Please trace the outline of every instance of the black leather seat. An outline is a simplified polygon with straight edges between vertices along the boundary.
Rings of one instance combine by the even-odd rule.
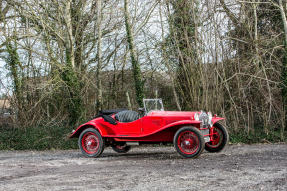
[[[129,110],[126,110],[124,111],[119,112],[115,115],[115,119],[120,122],[125,123],[134,121],[140,118],[139,114],[137,112]]]

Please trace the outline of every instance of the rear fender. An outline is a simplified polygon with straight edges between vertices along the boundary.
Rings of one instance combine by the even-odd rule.
[[[106,134],[105,129],[103,128],[100,127],[102,126],[97,125],[97,123],[93,121],[91,121],[86,123],[82,125],[80,125],[76,130],[75,129],[72,133],[69,137],[69,138],[73,138],[78,137],[80,136],[81,132],[88,128],[93,128],[97,130],[98,130],[101,135]]]

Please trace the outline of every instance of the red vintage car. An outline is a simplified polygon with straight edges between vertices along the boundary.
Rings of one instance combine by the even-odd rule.
[[[199,112],[164,111],[163,104],[161,99],[144,99],[144,108],[140,108],[138,112],[122,109],[101,111],[94,119],[78,127],[70,136],[70,138],[78,137],[78,145],[84,155],[90,157],[97,157],[101,155],[105,147],[110,146],[118,153],[125,153],[129,151],[133,145],[163,143],[172,143],[179,154],[187,158],[193,158],[199,156],[204,149],[210,152],[219,152],[228,144],[228,131],[220,121],[224,119],[203,111]]]

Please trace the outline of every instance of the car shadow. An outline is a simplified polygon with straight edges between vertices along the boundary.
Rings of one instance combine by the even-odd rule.
[[[116,159],[135,160],[147,160],[145,159],[152,160],[165,160],[182,159],[186,159],[182,157],[175,152],[174,153],[170,152],[165,153],[163,152],[149,152],[151,153],[143,152],[134,152],[132,153],[103,153],[100,157],[100,158],[105,159]]]
[[[118,153],[109,148],[102,153],[99,157],[93,159],[99,160],[103,160],[105,161],[112,160],[147,160],[145,159],[152,160],[174,160],[174,159],[178,160],[182,159],[185,160],[190,158],[185,158],[181,156],[174,150],[165,149],[165,147],[163,147],[163,151],[159,150],[160,151],[153,151],[155,150],[147,151],[146,149],[142,150],[131,151],[127,153]],[[216,155],[213,153],[204,152],[198,157],[193,159],[207,159],[207,160],[211,157],[212,159],[212,155]],[[75,158],[88,158],[90,157],[86,157],[79,151],[77,152],[73,152],[70,156],[70,157]],[[217,157],[219,157],[217,153]]]

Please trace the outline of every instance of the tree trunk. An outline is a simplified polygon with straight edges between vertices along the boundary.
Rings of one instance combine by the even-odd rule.
[[[65,19],[67,30],[66,44],[66,48],[68,48],[69,49],[70,61],[73,68],[75,67],[75,58],[74,41],[73,30],[72,23],[71,6],[71,0],[68,0],[66,5],[65,8],[65,15],[66,13]]]
[[[124,8],[125,24],[126,28],[127,38],[130,54],[133,71],[133,75],[134,79],[136,94],[136,99],[139,106],[139,107],[143,107],[143,99],[144,95],[143,88],[143,83],[141,73],[140,66],[137,59],[136,60],[136,55],[134,45],[134,41],[131,27],[130,22],[130,17],[128,7],[128,0],[124,0]]]
[[[168,57],[166,53],[167,52],[166,48],[166,44],[164,36],[164,29],[162,17],[162,12],[161,7],[162,5],[160,4],[159,8],[159,12],[161,27],[162,32],[161,37],[161,38],[164,43],[162,43],[163,55],[164,64],[165,64],[168,70],[168,72],[171,78],[171,85],[174,98],[174,100],[176,104],[178,110],[181,111],[181,107],[179,101],[175,86],[175,78],[172,70],[171,69],[170,64],[168,62]]]
[[[10,40],[7,40],[6,45],[7,52],[8,54],[7,63],[12,76],[13,84],[13,90],[15,95],[17,107],[18,107],[18,111],[21,112],[23,104],[22,105],[23,100],[22,89],[22,81],[19,73],[18,68],[20,65],[19,56],[17,52],[17,48],[13,47],[12,42],[11,44]],[[21,114],[18,113],[20,118],[21,118]]]
[[[72,7],[71,0],[67,0],[66,2],[65,9],[65,15],[64,20],[65,18],[66,31],[65,35],[66,35],[64,44],[65,48],[65,52],[66,62],[61,73],[62,80],[65,82],[69,93],[69,97],[67,102],[67,106],[69,115],[69,121],[71,125],[73,125],[77,123],[82,117],[83,119],[84,110],[83,103],[83,99],[81,95],[82,86],[79,78],[79,74],[77,72],[79,71],[75,64],[75,43],[73,31],[73,25],[76,24],[72,22],[72,21],[75,16],[72,11]]]
[[[96,103],[96,110],[97,112],[102,109],[102,87],[100,73],[101,75],[102,63],[102,59],[101,40],[102,36],[101,23],[102,14],[101,9],[101,4],[102,4],[101,0],[97,0],[97,19],[98,37],[97,55],[98,66],[97,64],[96,79],[97,92]]]
[[[131,102],[130,99],[128,91],[127,90],[126,95],[128,105],[128,109],[131,110],[132,110]]]
[[[284,115],[285,120],[284,124],[281,129],[281,138],[283,141],[284,137],[284,131],[287,124],[286,115],[287,117],[287,24],[286,15],[283,7],[282,0],[279,0],[279,6],[281,15],[284,28],[284,56],[282,64],[282,76],[281,74],[282,80],[282,94],[283,108],[285,116]]]
[[[73,125],[78,122],[78,120],[82,118],[84,106],[83,108],[83,99],[81,96],[81,86],[80,81],[77,74],[75,70],[76,70],[72,63],[72,56],[69,48],[66,48],[66,64],[64,68],[61,73],[62,74],[61,76],[62,80],[66,83],[68,90],[69,94],[69,98],[68,99],[67,104],[69,115],[69,120],[71,125]]]
[[[190,1],[186,0],[174,0],[169,2],[166,6],[172,5],[173,12],[169,12],[169,19],[170,33],[172,46],[171,54],[176,51],[175,57],[177,57],[177,63],[175,83],[178,85],[177,89],[179,92],[180,97],[179,98],[182,105],[183,110],[195,109],[199,109],[199,98],[202,93],[201,83],[200,79],[200,60],[196,49],[197,47],[197,37],[196,33],[197,27],[197,0]]]

